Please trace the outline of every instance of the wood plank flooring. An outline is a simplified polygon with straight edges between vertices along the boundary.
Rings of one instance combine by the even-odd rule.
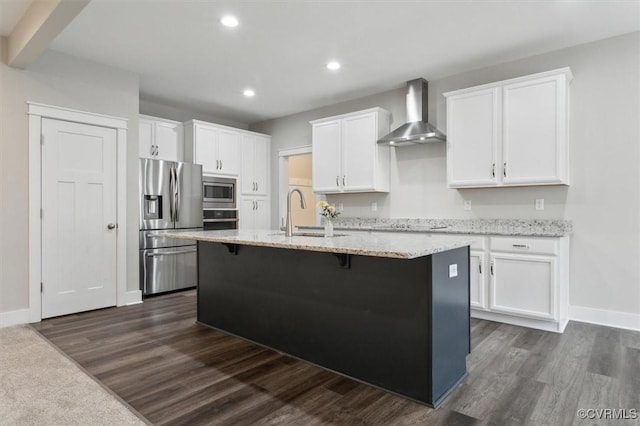
[[[640,409],[640,333],[581,323],[571,322],[563,335],[480,320],[472,320],[472,351],[467,360],[469,376],[437,410],[432,409],[208,328],[195,323],[195,291],[189,291],[147,299],[143,304],[95,311],[46,320],[33,327],[155,425],[473,425],[477,424],[528,425],[607,424],[601,421],[582,421],[575,415],[578,408]],[[615,421],[610,424],[640,424],[640,420]]]

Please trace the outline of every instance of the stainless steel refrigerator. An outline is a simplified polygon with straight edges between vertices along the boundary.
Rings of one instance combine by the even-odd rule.
[[[163,231],[174,229],[189,230],[201,230],[203,226],[202,193],[202,165],[147,159],[139,159],[140,212],[139,216],[140,264],[140,286],[144,296],[197,286],[197,247],[195,241],[165,238],[158,235]]]

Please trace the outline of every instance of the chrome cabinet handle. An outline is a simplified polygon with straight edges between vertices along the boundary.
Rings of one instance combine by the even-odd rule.
[[[223,160],[220,160],[220,168],[222,171],[223,167]]]
[[[505,161],[503,164],[503,177],[506,177],[507,175],[507,164]]]
[[[339,176],[336,176],[336,186],[339,186]]]
[[[479,273],[482,274],[482,262],[479,262]]]
[[[345,186],[346,186],[346,176],[343,176],[342,181],[342,185]]]
[[[257,181],[256,183],[256,193],[258,191],[259,187],[259,185]]]
[[[494,162],[492,165],[491,174],[494,179],[495,177],[495,166],[496,166]]]
[[[494,275],[494,266],[492,262],[490,266],[490,271],[491,275]]]
[[[513,244],[511,245],[515,248],[529,248],[529,245],[525,244]]]
[[[109,223],[107,226],[108,229],[111,230],[116,228],[117,226],[117,225],[113,223]]]

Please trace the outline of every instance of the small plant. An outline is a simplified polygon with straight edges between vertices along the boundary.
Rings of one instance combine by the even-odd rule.
[[[318,208],[320,209],[320,215],[326,217],[324,218],[332,219],[338,216],[341,212],[337,211],[335,207],[331,205],[324,201],[320,201],[318,204]]]

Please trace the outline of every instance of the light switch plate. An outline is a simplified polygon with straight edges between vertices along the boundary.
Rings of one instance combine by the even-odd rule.
[[[538,210],[544,210],[544,199],[535,199],[535,209]]]
[[[471,200],[464,200],[464,209],[465,211],[469,211],[473,208],[471,208],[472,204]]]
[[[372,202],[371,205],[371,211],[375,211],[373,212],[377,211],[377,204],[376,202]]]
[[[458,265],[456,264],[452,264],[450,265],[449,266],[449,278],[457,277],[458,275]]]

